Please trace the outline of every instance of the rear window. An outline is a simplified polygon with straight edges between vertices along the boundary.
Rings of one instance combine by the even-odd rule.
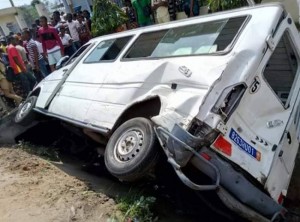
[[[164,30],[141,34],[124,57],[128,59],[133,58],[153,57],[151,58],[163,57],[182,56],[191,55],[208,54],[225,51],[228,49],[246,20],[247,16],[239,17],[191,25]]]
[[[103,61],[111,61],[116,59],[122,50],[130,40],[133,36],[130,36],[126,37],[122,37],[122,38],[106,40],[99,43],[93,50],[86,58],[84,62],[87,63],[91,63]]]

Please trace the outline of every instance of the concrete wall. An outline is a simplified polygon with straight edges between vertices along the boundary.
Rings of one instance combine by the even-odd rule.
[[[20,28],[17,22],[14,14],[9,14],[11,15],[5,15],[1,16],[0,14],[0,25],[2,28],[6,36],[7,35],[8,35],[10,31],[7,27],[7,23],[11,23],[17,28],[15,29],[19,29],[18,32],[20,29]]]
[[[296,0],[263,0],[262,3],[279,2],[283,3],[285,7],[288,12],[289,13],[290,13],[294,20],[294,21],[298,23],[299,21],[299,8],[298,1]]]

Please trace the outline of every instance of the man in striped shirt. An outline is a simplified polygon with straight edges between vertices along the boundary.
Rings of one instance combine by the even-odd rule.
[[[23,38],[26,42],[27,41],[26,47],[28,52],[28,56],[34,70],[37,75],[40,73],[41,73],[43,77],[45,77],[49,74],[47,69],[46,67],[46,63],[42,55],[39,53],[37,45],[33,39],[32,40],[31,34],[29,30],[25,30],[23,33]],[[39,77],[38,79],[40,79]]]

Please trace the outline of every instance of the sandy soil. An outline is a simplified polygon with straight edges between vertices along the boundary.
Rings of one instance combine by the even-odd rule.
[[[90,190],[86,184],[78,179],[67,174],[57,168],[50,163],[36,156],[31,155],[19,149],[5,148],[0,148],[0,222],[42,222],[47,222],[86,221],[84,222],[106,221],[115,210],[115,202],[104,194],[96,193]]]

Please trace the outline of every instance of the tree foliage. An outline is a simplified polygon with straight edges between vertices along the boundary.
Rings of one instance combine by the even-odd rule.
[[[40,4],[41,3],[40,0],[32,0],[31,2],[31,6],[33,6],[33,8],[36,4]]]
[[[39,16],[35,8],[36,7],[34,7],[30,5],[25,5],[17,8],[22,12],[22,13],[25,21],[28,27],[32,27],[30,26],[35,23],[35,19],[39,18]]]
[[[93,3],[93,7],[92,28],[92,33],[94,37],[103,35],[108,34],[113,32],[120,26],[126,22],[128,18],[127,17],[125,13],[114,3],[109,0],[94,0]]]

